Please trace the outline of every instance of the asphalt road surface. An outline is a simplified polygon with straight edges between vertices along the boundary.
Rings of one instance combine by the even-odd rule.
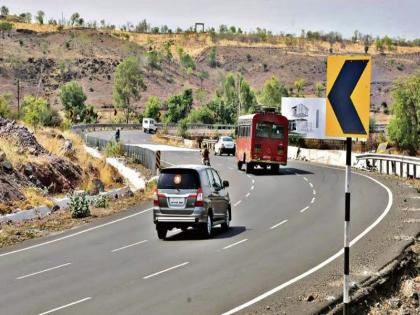
[[[282,167],[280,175],[258,172],[252,176],[237,170],[234,157],[222,156],[211,156],[211,163],[230,184],[229,192],[232,200],[232,216],[231,229],[223,234],[217,227],[213,239],[200,239],[193,230],[171,232],[167,241],[158,240],[152,218],[151,203],[143,204],[132,210],[62,234],[28,242],[0,251],[0,314],[223,314],[272,289],[282,285],[324,262],[343,248],[344,170],[322,167],[305,163],[289,162],[287,167]],[[388,194],[385,188],[365,176],[352,175],[352,200],[351,233],[352,239],[360,234],[384,213],[388,203]],[[199,151],[163,151],[163,159],[173,164],[200,163]],[[135,131],[123,131],[120,138],[127,143],[140,144],[151,143],[151,136]],[[113,137],[113,132],[96,132],[101,138]]]

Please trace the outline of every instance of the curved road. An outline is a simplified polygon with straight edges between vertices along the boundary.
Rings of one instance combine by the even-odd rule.
[[[344,170],[322,167],[305,163],[289,162],[279,176],[260,172],[250,176],[238,171],[233,157],[212,157],[211,162],[223,178],[230,181],[230,192],[233,208],[231,229],[224,234],[216,227],[216,234],[212,239],[202,240],[192,231],[172,231],[167,241],[158,241],[154,227],[150,202],[140,205],[134,209],[88,226],[0,251],[0,289],[0,314],[47,314],[56,312],[62,314],[219,314],[227,312],[280,285],[304,273],[341,250],[343,243]],[[388,203],[388,192],[381,186],[365,176],[353,175],[352,180],[352,239],[360,234],[382,214]],[[162,152],[163,159],[173,164],[200,163],[199,153],[195,151]],[[151,143],[151,137],[136,131],[123,131],[120,138],[127,143],[140,144]],[[113,132],[95,132],[96,137],[108,138],[113,136]]]

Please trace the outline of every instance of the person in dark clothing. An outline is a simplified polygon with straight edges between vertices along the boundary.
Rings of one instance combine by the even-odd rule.
[[[210,166],[210,153],[208,149],[206,144],[204,144],[203,149],[201,152],[202,157],[202,161],[203,165],[207,165]]]
[[[116,142],[119,142],[120,138],[120,129],[119,128],[116,130],[115,137]]]

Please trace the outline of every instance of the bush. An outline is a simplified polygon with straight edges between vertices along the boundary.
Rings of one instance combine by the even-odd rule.
[[[0,117],[7,118],[9,118],[11,113],[10,106],[11,94],[9,93],[2,93],[4,94],[0,94]]]
[[[122,143],[118,142],[117,142],[114,140],[110,140],[107,144],[102,150],[106,157],[113,157],[120,156],[124,155],[124,149]]]
[[[107,196],[103,195],[97,197],[94,202],[94,206],[97,208],[107,208],[109,204],[109,198]]]
[[[188,135],[187,130],[187,121],[186,119],[182,119],[179,123],[177,129],[177,135],[184,138],[187,138]]]
[[[84,218],[90,216],[90,213],[89,202],[86,196],[86,194],[82,193],[84,194],[74,194],[70,196],[70,199],[69,208],[72,218]]]

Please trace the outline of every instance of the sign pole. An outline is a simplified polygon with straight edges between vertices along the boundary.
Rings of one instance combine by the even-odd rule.
[[[349,282],[350,260],[349,232],[350,228],[350,194],[351,172],[351,161],[352,141],[352,137],[347,137],[346,144],[346,163],[345,190],[345,209],[344,232],[344,267],[343,290],[343,301],[344,305],[343,312],[344,315],[349,315],[349,304],[350,300],[349,291]]]

